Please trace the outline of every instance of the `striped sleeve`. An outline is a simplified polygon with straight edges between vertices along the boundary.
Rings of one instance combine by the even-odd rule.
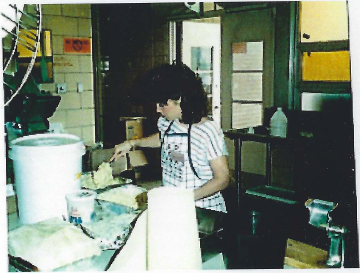
[[[204,127],[202,128],[204,133],[204,137],[207,147],[207,158],[209,161],[221,156],[225,155],[227,157],[228,153],[225,143],[223,131],[221,129],[214,121],[210,121],[212,122],[208,122],[204,123]]]

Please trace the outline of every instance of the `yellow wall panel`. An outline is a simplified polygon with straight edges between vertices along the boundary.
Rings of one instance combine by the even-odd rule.
[[[300,28],[301,36],[300,38],[302,43],[311,42],[321,42],[327,41],[348,40],[348,18],[347,5],[346,1],[302,1],[300,4]],[[311,36],[307,39],[303,38],[304,33],[305,33]]]
[[[350,56],[349,51],[338,51],[336,52],[311,52],[309,57],[308,53],[303,53],[302,64],[302,81],[325,81],[350,82]]]

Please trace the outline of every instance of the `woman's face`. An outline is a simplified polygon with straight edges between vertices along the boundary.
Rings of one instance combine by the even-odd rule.
[[[166,104],[157,103],[156,105],[157,107],[156,111],[159,113],[168,120],[171,121],[177,119],[181,119],[182,113],[180,106],[180,103],[181,99],[180,99],[177,101],[176,101],[169,99]]]

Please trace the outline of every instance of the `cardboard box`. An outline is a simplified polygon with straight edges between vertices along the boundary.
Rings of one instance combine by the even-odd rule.
[[[120,121],[124,122],[125,124],[126,141],[127,140],[138,139],[143,137],[143,119],[146,119],[143,117],[120,117]]]
[[[8,215],[16,212],[17,210],[17,204],[15,195],[11,195],[13,196],[9,196],[6,198],[7,204],[7,213]]]
[[[148,162],[144,154],[141,150],[135,150],[128,153],[129,162],[127,162],[127,157],[122,157],[110,163],[110,165],[113,169],[113,175],[118,175],[123,171],[148,164]],[[104,162],[108,162],[114,153],[114,149],[97,149],[99,150],[94,150],[90,152],[90,169],[96,171],[100,165]]]

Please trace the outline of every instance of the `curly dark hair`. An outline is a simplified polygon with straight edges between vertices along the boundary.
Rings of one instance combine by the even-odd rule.
[[[158,103],[167,103],[168,99],[177,100],[181,99],[180,106],[182,110],[182,122],[189,124],[200,122],[201,118],[206,116],[208,112],[208,105],[207,96],[203,86],[201,78],[187,66],[181,63],[182,64],[164,64],[149,71],[146,75],[141,78],[138,87],[141,86],[142,93],[147,101]]]

